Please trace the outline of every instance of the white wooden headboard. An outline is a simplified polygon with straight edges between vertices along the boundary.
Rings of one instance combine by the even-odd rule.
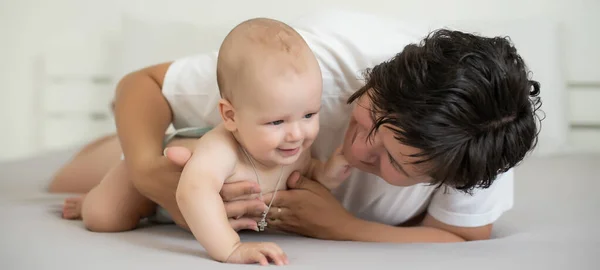
[[[116,131],[110,107],[117,79],[108,67],[106,59],[98,59],[98,54],[94,55],[88,52],[56,50],[50,50],[39,58],[35,74],[37,106],[35,131],[36,135],[36,145],[42,150],[51,150],[62,149],[85,143],[102,135]]]
[[[109,106],[117,80],[127,72],[151,64],[170,60],[190,54],[215,49],[231,25],[227,24],[206,26],[202,23],[159,20],[126,15],[122,22],[122,32],[116,46],[108,47],[82,43],[79,47],[70,46],[47,51],[42,55],[36,80],[40,108],[37,114],[38,145],[42,150],[63,148],[84,142],[115,130]],[[475,31],[489,35],[510,35],[533,71],[534,78],[542,82],[542,96],[547,117],[544,122],[538,151],[541,155],[557,153],[571,149],[600,151],[600,140],[594,140],[595,136],[600,137],[600,106],[595,106],[600,94],[600,83],[581,83],[568,81],[564,72],[564,48],[560,47],[562,36],[556,23],[533,20],[505,22],[469,21],[448,23],[430,22],[421,22],[424,30],[439,26],[450,26],[469,31]],[[568,140],[577,137],[577,142]]]
[[[167,3],[163,0],[72,0],[54,1],[50,4],[43,0],[21,1],[13,0],[4,15],[0,17],[0,24],[9,26],[3,34],[3,46],[0,52],[0,66],[3,85],[0,95],[0,126],[9,131],[0,133],[0,160],[29,156],[44,150],[45,139],[52,149],[68,143],[52,143],[52,138],[60,135],[47,135],[41,125],[48,116],[40,106],[47,100],[37,95],[51,88],[48,81],[37,81],[46,71],[60,76],[79,72],[80,77],[104,77],[106,72],[113,81],[132,67],[167,58],[166,48],[178,48],[168,53],[169,58],[190,49],[182,43],[173,44],[161,39],[179,37],[183,40],[190,41],[184,34],[194,27],[229,27],[243,19],[260,16],[289,20],[306,13],[327,9],[342,9],[360,11],[409,20],[416,19],[449,21],[464,20],[479,22],[487,20],[503,23],[522,23],[525,27],[530,22],[559,22],[562,29],[560,42],[563,74],[568,90],[564,103],[572,105],[563,116],[569,117],[571,142],[579,149],[600,151],[600,113],[597,104],[600,87],[600,69],[596,68],[600,60],[600,35],[598,35],[600,1],[586,0],[556,0],[548,1],[492,0],[488,1],[468,0],[447,1],[439,0],[403,0],[399,1],[379,0],[317,0],[295,1],[258,0],[250,1],[228,0],[211,1],[173,0]],[[209,35],[196,35],[193,41],[198,51],[213,43],[220,32],[209,31]],[[91,128],[87,131],[75,131],[87,124],[75,121],[67,125],[67,116],[62,116],[64,126],[77,134],[86,134],[103,128]],[[134,17],[146,27],[133,27],[127,30],[123,18]],[[164,19],[182,22],[170,35],[165,29]],[[138,44],[124,40],[128,35],[158,44]],[[138,55],[149,50],[162,51],[156,55],[151,54],[142,59]],[[74,136],[63,139],[71,144],[86,139]],[[538,48],[546,47],[549,42],[533,41]],[[46,62],[52,66],[42,70],[40,62]],[[97,107],[105,106],[99,97]],[[133,48],[125,54],[124,47]],[[71,79],[61,82],[71,84]],[[56,56],[63,54],[66,58]]]

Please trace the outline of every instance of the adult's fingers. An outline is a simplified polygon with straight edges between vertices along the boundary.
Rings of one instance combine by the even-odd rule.
[[[294,232],[293,228],[292,227],[289,223],[289,221],[281,220],[283,219],[274,219],[268,218],[267,224],[268,222],[268,228],[278,231]]]
[[[297,193],[293,190],[279,190],[276,194],[273,192],[274,193],[265,194],[263,197],[263,202],[268,206],[271,202],[271,200],[273,200],[272,205],[271,207],[288,207],[298,200],[298,198],[293,195],[297,195]],[[273,198],[275,195],[274,199]]]
[[[239,231],[245,229],[251,230],[258,231],[257,222],[250,218],[244,218],[236,219],[230,218],[229,221],[231,226],[235,231]]]
[[[192,153],[190,150],[184,147],[178,146],[172,146],[174,147],[165,148],[163,152],[163,155],[167,157],[167,158],[175,164],[181,167],[184,167],[191,157]]]
[[[229,183],[223,184],[220,194],[224,201],[230,201],[236,198],[246,195],[258,194],[260,191],[260,186],[256,182],[246,181],[241,181],[239,182]]]
[[[268,208],[261,200],[255,199],[250,200],[242,200],[229,202],[225,203],[225,208],[227,215],[227,217],[232,218],[244,216],[259,216]]]
[[[288,180],[287,184],[290,189],[302,189],[312,191],[316,193],[321,192],[329,192],[328,189],[318,182],[314,180],[305,177],[301,175],[297,171],[292,173],[288,179]]]
[[[283,207],[272,207],[267,215],[268,218],[271,219],[280,220],[290,216],[291,214],[291,210],[287,208]]]

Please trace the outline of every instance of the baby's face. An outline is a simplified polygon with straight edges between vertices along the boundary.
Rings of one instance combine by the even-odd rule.
[[[236,110],[236,122],[239,138],[254,158],[266,165],[272,165],[276,164],[287,165],[294,163],[304,150],[308,150],[314,141],[319,131],[319,112],[321,105],[322,81],[320,72],[311,70],[301,74],[289,73],[259,79],[260,83],[251,86],[248,90],[251,94],[244,96],[244,100],[240,100],[240,106]]]

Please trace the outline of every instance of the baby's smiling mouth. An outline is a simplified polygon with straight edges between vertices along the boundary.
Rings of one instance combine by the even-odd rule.
[[[284,156],[292,156],[296,154],[299,151],[300,147],[295,147],[297,148],[277,148],[277,150],[281,152]]]

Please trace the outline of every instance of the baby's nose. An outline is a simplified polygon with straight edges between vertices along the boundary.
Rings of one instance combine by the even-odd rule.
[[[300,129],[299,125],[295,124],[290,124],[287,130],[286,135],[286,141],[291,142],[293,142],[298,141],[302,139],[302,133]]]

